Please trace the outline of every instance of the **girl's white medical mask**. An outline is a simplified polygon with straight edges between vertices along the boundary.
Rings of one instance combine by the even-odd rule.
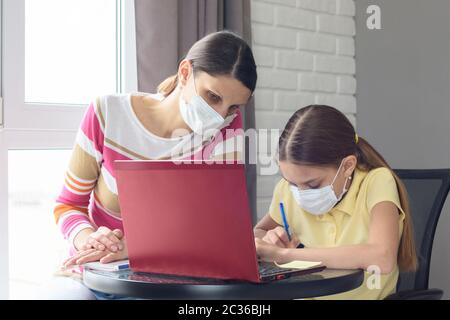
[[[333,185],[343,164],[343,160],[342,160],[338,170],[331,184],[325,187],[319,189],[315,189],[301,190],[296,186],[291,186],[291,191],[296,201],[301,208],[314,215],[322,215],[330,211],[342,198],[347,191],[346,187],[348,178],[345,182],[343,190],[339,197],[336,196]]]
[[[213,129],[217,129],[224,123],[225,119],[210,106],[197,92],[195,81],[195,77],[193,73],[192,76],[194,81],[195,95],[191,99],[191,100],[188,104],[180,95],[179,106],[181,115],[185,123],[190,127],[192,131],[198,134],[204,134],[206,130]]]

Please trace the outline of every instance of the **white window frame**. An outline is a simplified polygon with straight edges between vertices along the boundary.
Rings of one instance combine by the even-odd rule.
[[[9,299],[9,265],[8,222],[8,150],[66,149],[72,149],[79,125],[87,105],[49,104],[32,104],[24,102],[25,98],[25,0],[0,0],[0,16],[1,52],[0,71],[1,97],[3,97],[3,108],[0,107],[0,114],[3,109],[3,127],[0,123],[0,299]],[[118,27],[116,31],[118,35],[118,57],[117,61],[119,73],[117,80],[118,93],[132,92],[137,91],[137,71],[134,0],[116,0]]]

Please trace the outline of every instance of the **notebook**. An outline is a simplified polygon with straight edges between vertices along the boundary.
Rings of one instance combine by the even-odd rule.
[[[83,264],[83,267],[86,267],[92,270],[107,271],[117,271],[129,269],[129,260],[121,260],[113,262],[104,264],[99,262],[91,262]]]
[[[296,260],[298,261],[292,261],[288,263],[283,264],[279,264],[275,262],[276,265],[281,268],[296,269],[301,270],[305,270],[317,267],[322,265],[322,262],[302,261]]]

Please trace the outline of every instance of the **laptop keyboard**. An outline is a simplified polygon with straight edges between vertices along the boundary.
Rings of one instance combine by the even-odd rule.
[[[224,284],[225,282],[219,279],[207,279],[176,276],[155,274],[147,273],[134,273],[128,276],[128,280],[141,281],[151,283],[179,284],[211,284],[209,285],[216,284]]]
[[[295,269],[291,269],[281,268],[272,263],[266,262],[259,262],[259,271],[260,275],[264,276],[268,276],[282,272],[291,271]]]

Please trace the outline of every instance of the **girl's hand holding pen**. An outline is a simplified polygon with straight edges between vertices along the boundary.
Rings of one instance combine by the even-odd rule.
[[[259,260],[269,262],[286,263],[290,261],[287,255],[289,249],[280,247],[270,243],[258,238],[255,238],[255,243],[257,255]]]
[[[295,234],[291,234],[291,241],[289,241],[289,237],[284,227],[279,226],[274,229],[268,231],[262,239],[263,241],[281,248],[297,248],[297,247],[300,243],[299,239],[297,238]]]

